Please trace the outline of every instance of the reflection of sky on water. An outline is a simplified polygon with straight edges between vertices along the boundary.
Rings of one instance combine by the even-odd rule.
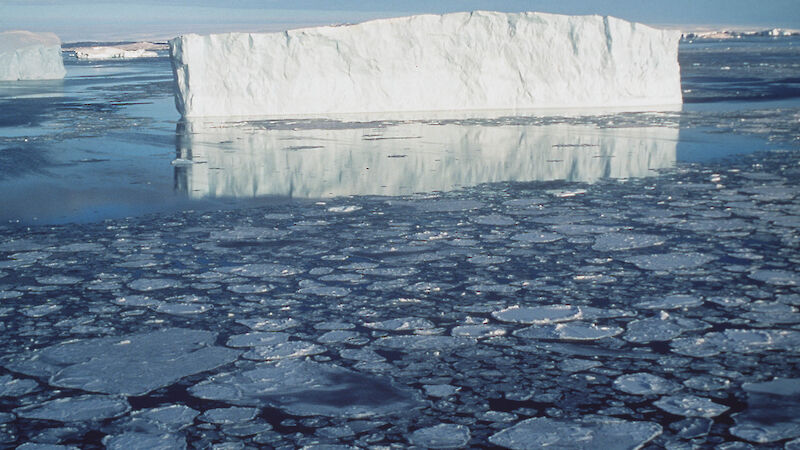
[[[501,125],[489,120],[455,124],[434,124],[419,122],[379,123],[310,129],[291,129],[271,128],[257,122],[229,123],[194,122],[178,124],[178,156],[175,183],[192,198],[283,196],[298,198],[319,198],[349,195],[404,195],[418,192],[445,191],[489,182],[562,180],[572,182],[591,182],[603,178],[644,177],[654,175],[654,170],[672,167],[676,158],[677,128],[650,127],[601,129],[590,125]]]

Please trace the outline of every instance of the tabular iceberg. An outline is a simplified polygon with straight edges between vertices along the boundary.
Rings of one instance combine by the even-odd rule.
[[[272,116],[397,111],[428,111],[549,108],[554,107],[630,107],[680,104],[682,100],[677,56],[680,31],[656,29],[612,17],[524,13],[475,12],[414,16],[370,21],[355,25],[311,28],[275,33],[232,33],[201,36],[191,33],[170,41],[172,61],[178,88],[175,104],[184,117],[221,116]]]
[[[7,31],[0,33],[0,81],[33,80],[62,79],[66,74],[61,55],[61,44],[59,38],[54,33],[36,33],[25,31]]]

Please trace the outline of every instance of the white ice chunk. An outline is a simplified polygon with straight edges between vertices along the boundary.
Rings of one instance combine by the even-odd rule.
[[[715,257],[698,253],[691,252],[689,253],[670,253],[634,256],[624,259],[626,262],[631,263],[644,270],[661,271],[669,271],[689,269],[693,269],[704,265],[707,263],[716,259]]]
[[[175,404],[161,407],[136,411],[132,413],[133,417],[153,422],[173,430],[184,428],[194,423],[194,419],[199,415],[199,412],[185,405]]]
[[[593,249],[599,251],[622,251],[648,247],[652,246],[661,245],[665,242],[664,238],[658,236],[636,233],[609,233],[597,237],[594,244]]]
[[[189,34],[170,41],[172,62],[178,85],[177,107],[185,117],[208,116],[277,115],[396,111],[437,111],[568,107],[668,105],[682,103],[677,51],[680,32],[656,29],[611,17],[530,13],[479,12],[424,15],[370,21],[355,25],[308,28],[276,33],[231,33],[204,36]]]
[[[677,294],[673,295],[670,295],[663,298],[641,302],[636,304],[636,307],[644,309],[652,309],[669,310],[693,307],[701,305],[704,301],[702,298],[692,295]]]
[[[707,398],[690,395],[678,395],[665,397],[653,403],[657,407],[669,413],[687,417],[703,417],[708,418],[715,417],[730,409],[726,406],[715,403]]]
[[[118,337],[112,337],[74,341],[38,350],[20,360],[5,365],[12,370],[43,378],[49,378],[49,385],[111,394],[142,395],[161,387],[167,386],[186,376],[206,371],[231,362],[237,358],[239,351],[213,346],[216,334],[210,332],[181,329],[165,329],[156,331]]]
[[[408,336],[392,336],[380,339],[375,341],[375,345],[386,347],[402,351],[409,352],[420,350],[426,351],[431,350],[435,351],[440,350],[447,350],[474,345],[477,340],[470,338],[457,336],[417,335],[410,335]]]
[[[322,353],[328,350],[324,347],[310,342],[300,341],[289,341],[267,346],[258,346],[247,352],[242,355],[246,359],[267,361],[272,360],[276,360],[288,358],[298,358]]]
[[[234,335],[229,338],[226,345],[230,347],[244,347],[269,346],[288,341],[289,334],[281,332],[252,332],[239,335]]]
[[[126,432],[118,435],[109,435],[104,438],[102,442],[108,450],[182,450],[186,448],[186,438],[182,435],[173,433],[157,434],[152,434],[140,432]]]
[[[538,339],[551,339],[575,341],[591,341],[603,339],[619,335],[624,329],[616,326],[604,326],[583,322],[570,322],[564,323],[545,325],[534,325],[530,327],[517,330],[513,333],[516,337]]]
[[[434,328],[434,324],[427,319],[415,317],[406,317],[402,318],[391,319],[379,322],[364,323],[364,326],[375,329],[391,331],[423,330]]]
[[[58,37],[52,33],[36,33],[25,31],[6,31],[0,33],[0,81],[33,80],[62,79],[66,74],[61,55],[61,43]]]
[[[647,373],[636,373],[619,376],[612,385],[619,390],[630,394],[639,395],[643,395],[664,394],[676,391],[680,387],[674,382],[670,381],[658,376]]]
[[[800,285],[800,273],[783,270],[759,270],[750,274],[749,277],[755,280],[761,281],[768,284],[782,286],[796,286]]]
[[[506,334],[506,330],[504,328],[492,325],[478,324],[473,325],[462,325],[454,327],[451,332],[451,336],[458,336],[469,337],[478,339],[491,337],[502,336]]]
[[[444,423],[435,426],[418,429],[411,434],[409,440],[413,445],[425,448],[436,449],[443,449],[460,448],[466,446],[471,436],[469,429],[465,425],[449,424]]]
[[[14,412],[20,417],[28,419],[39,419],[63,422],[73,422],[96,421],[117,417],[129,411],[131,407],[125,398],[116,396],[94,395],[62,398],[15,409]]]
[[[221,408],[211,409],[202,414],[199,419],[205,422],[217,424],[230,424],[250,421],[255,418],[259,411],[257,408],[245,407],[230,407],[228,408]]]
[[[38,387],[38,383],[36,381],[27,379],[15,379],[9,375],[2,375],[0,378],[0,397],[19,397],[34,391]]]
[[[579,307],[568,305],[545,305],[541,306],[529,307],[514,306],[498,311],[493,312],[492,316],[499,320],[506,322],[530,324],[547,324],[568,321],[577,319],[581,317],[581,311]]]
[[[538,417],[525,420],[493,435],[488,439],[493,444],[508,448],[521,450],[547,448],[555,448],[621,450],[635,449],[639,448],[662,433],[662,426],[651,422],[633,422],[610,418],[586,418],[573,421]]]

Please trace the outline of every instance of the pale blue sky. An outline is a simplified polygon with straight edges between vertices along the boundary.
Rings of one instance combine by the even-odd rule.
[[[536,11],[569,14],[595,14],[612,15],[629,20],[684,29],[734,27],[751,29],[778,27],[800,29],[800,0],[526,0],[438,0],[407,0],[402,2],[351,0],[336,1],[324,0],[277,1],[273,0],[53,0],[0,0],[0,30],[19,29],[57,32],[63,41],[164,38],[187,32],[272,31],[309,25],[357,22],[369,19],[421,13],[438,13],[469,10]]]

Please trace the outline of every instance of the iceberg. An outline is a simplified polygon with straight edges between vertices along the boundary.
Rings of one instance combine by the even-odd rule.
[[[61,55],[61,43],[58,37],[52,33],[37,33],[25,31],[6,31],[0,33],[0,81],[37,80],[62,79],[66,74]]]
[[[232,33],[205,35],[189,34],[170,40],[170,51],[177,84],[176,105],[183,117],[224,116],[270,116],[375,112],[528,109],[563,107],[631,107],[681,104],[682,100],[678,59],[679,30],[661,30],[611,17],[475,11],[440,15],[422,15],[370,21],[354,25],[317,27],[274,33]]]

